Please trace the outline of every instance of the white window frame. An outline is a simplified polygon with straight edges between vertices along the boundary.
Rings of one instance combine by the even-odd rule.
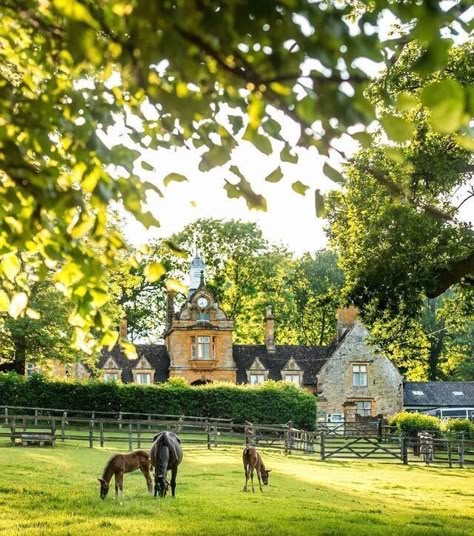
[[[109,382],[119,381],[119,373],[117,372],[105,372],[103,377],[105,383],[111,383]]]
[[[371,416],[372,414],[372,401],[370,400],[358,400],[360,401],[356,401],[356,414],[362,416],[362,417]],[[361,405],[362,407],[359,406]]]
[[[152,383],[151,378],[151,373],[145,372],[136,372],[135,375],[135,382],[136,384],[145,385],[149,385]],[[140,381],[145,378],[147,378],[147,381]]]
[[[352,364],[352,383],[353,387],[368,387],[368,368],[367,364],[362,363]]]
[[[300,373],[284,373],[284,377],[283,380],[287,382],[295,384],[299,386],[301,385],[301,377]]]
[[[197,336],[197,360],[209,360],[212,358],[211,353],[211,336]]]
[[[39,367],[33,363],[29,362],[26,365],[26,376],[29,377],[33,376],[34,374],[39,373]]]
[[[259,385],[265,382],[266,378],[266,376],[264,372],[250,372],[249,377],[249,383],[252,385]]]

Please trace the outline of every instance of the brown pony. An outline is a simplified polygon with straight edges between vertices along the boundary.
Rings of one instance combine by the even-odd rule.
[[[100,486],[100,498],[104,500],[109,491],[109,486],[112,476],[115,476],[115,498],[117,498],[119,490],[123,500],[123,478],[124,474],[140,469],[144,475],[147,483],[148,490],[151,494],[153,489],[150,471],[152,464],[149,455],[146,451],[138,450],[127,454],[117,454],[111,457],[105,466],[102,477],[98,479]]]
[[[264,485],[268,485],[268,478],[271,471],[266,469],[262,459],[255,447],[245,447],[243,453],[243,462],[246,481],[242,491],[247,492],[247,487],[249,476],[251,479],[252,491],[255,492],[253,480],[253,475],[255,469],[256,471],[259,482],[260,491],[262,491],[263,493],[262,480]]]

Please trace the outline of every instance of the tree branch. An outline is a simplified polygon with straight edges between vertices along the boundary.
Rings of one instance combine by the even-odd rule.
[[[474,250],[468,256],[453,263],[448,267],[441,269],[434,273],[434,277],[431,285],[426,288],[426,295],[430,298],[435,298],[444,292],[454,284],[459,282],[464,278],[466,278],[464,282],[470,285],[474,285],[474,281],[471,277],[474,273]]]

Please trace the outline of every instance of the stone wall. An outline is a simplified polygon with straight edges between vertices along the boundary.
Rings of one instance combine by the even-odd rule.
[[[373,416],[381,414],[387,416],[402,410],[402,377],[396,368],[389,359],[378,353],[365,342],[368,332],[362,324],[356,323],[347,334],[320,371],[317,378],[317,388],[318,410],[329,415],[334,413],[346,415],[348,420],[354,420],[354,403],[365,401],[371,401],[371,412]],[[357,387],[353,385],[353,365],[367,364],[367,387]]]

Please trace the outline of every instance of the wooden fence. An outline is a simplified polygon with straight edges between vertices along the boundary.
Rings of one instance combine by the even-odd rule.
[[[466,439],[461,435],[457,437],[433,439],[431,452],[420,452],[419,438],[409,438],[398,435],[392,427],[378,426],[368,432],[363,427],[346,425],[342,428],[325,429],[320,426],[314,431],[299,430],[290,422],[283,425],[263,425],[251,423],[237,424],[227,419],[214,419],[199,417],[150,414],[113,414],[91,412],[86,416],[77,416],[78,412],[41,408],[25,408],[3,407],[0,422],[0,437],[14,444],[25,439],[31,440],[35,435],[52,437],[56,443],[63,442],[78,444],[85,442],[90,447],[113,445],[121,449],[150,448],[155,434],[163,430],[169,430],[178,433],[185,445],[202,445],[210,449],[226,445],[233,446],[254,445],[260,448],[277,449],[288,454],[297,453],[318,457],[322,460],[351,459],[362,459],[443,465],[449,467],[474,467],[474,441]]]

